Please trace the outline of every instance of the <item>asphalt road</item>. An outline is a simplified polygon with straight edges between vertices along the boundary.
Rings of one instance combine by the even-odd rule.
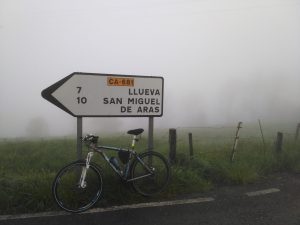
[[[99,225],[103,224],[124,225],[184,225],[194,224],[215,225],[300,225],[300,174],[277,174],[272,179],[268,179],[256,184],[244,186],[226,187],[219,188],[211,192],[203,194],[197,194],[178,197],[182,199],[192,199],[202,198],[208,200],[203,202],[193,203],[190,200],[183,204],[183,200],[179,201],[151,205],[134,206],[133,208],[125,207],[111,210],[109,209],[100,212],[72,215],[66,214],[55,216],[53,215],[40,217],[38,214],[31,218],[12,218],[4,220],[4,216],[0,217],[0,225],[12,225],[16,224],[21,225],[57,225],[65,224],[83,225],[95,224]]]

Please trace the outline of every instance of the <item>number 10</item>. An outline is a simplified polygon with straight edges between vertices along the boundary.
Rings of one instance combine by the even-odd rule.
[[[77,97],[77,103],[79,104],[83,104],[87,103],[87,98],[85,97]]]

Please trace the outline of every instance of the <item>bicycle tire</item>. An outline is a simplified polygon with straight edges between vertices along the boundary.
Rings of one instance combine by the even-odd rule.
[[[162,191],[166,187],[169,182],[170,176],[170,168],[169,164],[165,158],[159,153],[153,151],[149,151],[137,156],[153,171],[153,175],[138,179],[138,178],[143,176],[149,174],[149,171],[142,164],[138,158],[133,161],[131,171],[132,185],[135,190],[140,194],[144,196],[150,196],[158,193]]]
[[[52,188],[52,193],[55,200],[59,207],[66,211],[74,213],[79,213],[87,210],[93,206],[99,199],[102,193],[103,185],[102,173],[100,168],[95,164],[91,163],[87,172],[85,182],[86,180],[86,188],[81,188],[79,184],[80,177],[82,168],[86,166],[86,161],[77,161],[67,165],[60,170],[56,176],[53,183]]]

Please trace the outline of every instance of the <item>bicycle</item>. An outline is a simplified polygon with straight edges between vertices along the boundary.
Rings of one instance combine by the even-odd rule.
[[[88,146],[88,153],[85,160],[81,160],[70,163],[61,169],[55,177],[52,187],[52,191],[55,201],[59,207],[69,212],[75,213],[79,213],[87,210],[97,203],[102,194],[103,186],[103,177],[102,168],[97,164],[91,161],[95,152],[100,154],[118,176],[126,183],[131,183],[135,191],[144,196],[150,196],[161,192],[168,184],[170,177],[170,167],[168,162],[163,155],[152,150],[139,154],[134,150],[137,142],[144,129],[135,129],[126,132],[133,136],[131,147],[127,149],[108,146],[97,145],[99,137],[94,135],[87,135],[81,140]],[[123,170],[120,166],[116,157],[108,157],[106,151],[116,151],[120,160],[123,164]]]

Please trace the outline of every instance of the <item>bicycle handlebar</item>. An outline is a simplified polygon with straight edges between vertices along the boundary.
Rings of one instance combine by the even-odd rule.
[[[82,138],[83,137],[80,138],[82,142],[84,142],[88,143],[88,142],[96,144],[98,141],[99,136],[96,136],[92,134],[90,134],[86,135],[86,136]]]

